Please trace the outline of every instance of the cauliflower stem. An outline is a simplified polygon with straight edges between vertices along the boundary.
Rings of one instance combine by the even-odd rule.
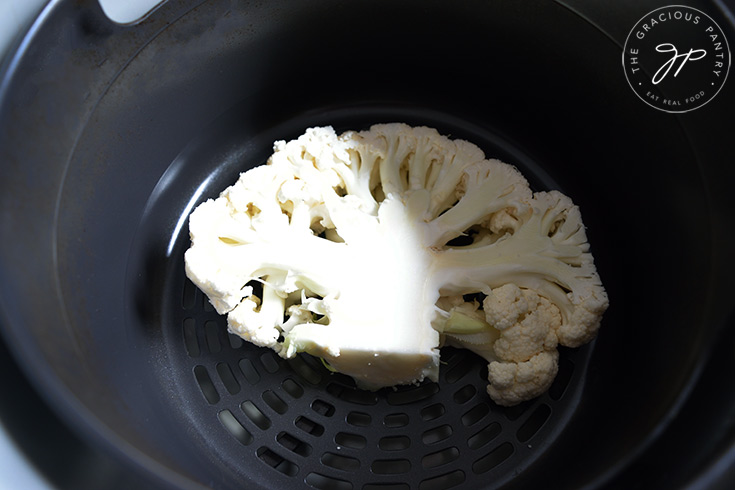
[[[470,142],[449,139],[433,129],[392,123],[337,135],[331,127],[311,128],[296,140],[276,142],[268,163],[243,173],[234,185],[197,207],[188,221],[192,245],[185,254],[186,275],[207,295],[219,314],[227,315],[228,330],[257,345],[273,349],[286,359],[302,351],[324,359],[330,368],[353,377],[359,387],[370,389],[438,379],[440,349],[444,344],[468,349],[488,360],[488,394],[500,405],[513,405],[546,392],[558,370],[558,345],[578,347],[594,339],[609,301],[593,263],[579,209],[559,191],[533,192],[517,168],[490,158]]]

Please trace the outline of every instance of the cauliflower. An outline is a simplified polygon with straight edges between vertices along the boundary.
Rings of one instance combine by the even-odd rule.
[[[489,362],[488,379],[488,394],[501,405],[512,405],[539,395],[548,389],[556,376],[558,356],[558,331],[562,323],[561,311],[550,301],[532,290],[520,288],[512,282],[489,291],[482,304],[484,315],[478,315],[476,302],[471,310],[467,310],[468,303],[455,300],[456,307],[450,307],[450,313],[444,328],[447,344],[466,348],[482,356]]]
[[[370,389],[438,379],[440,347],[450,345],[467,348],[488,360],[488,394],[499,404],[512,405],[537,396],[547,390],[557,373],[557,344],[576,348],[594,338],[609,302],[593,263],[579,209],[565,196],[557,191],[533,193],[523,175],[513,166],[486,157],[480,149],[467,141],[449,139],[430,128],[395,123],[375,125],[368,130],[337,135],[331,127],[311,128],[294,141],[277,141],[267,164],[242,173],[235,184],[197,207],[189,219],[191,246],[185,254],[186,275],[207,295],[218,313],[227,315],[228,330],[257,345],[271,348],[287,359],[302,351],[324,359],[333,369],[353,377],[359,387]]]

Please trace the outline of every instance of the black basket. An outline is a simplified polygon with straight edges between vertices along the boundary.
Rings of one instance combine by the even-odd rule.
[[[110,23],[94,1],[52,1],[4,67],[0,90],[0,309],[6,343],[46,401],[84,440],[105,450],[152,488],[315,488],[319,490],[379,490],[474,488],[648,488],[730,481],[724,469],[733,458],[733,396],[716,374],[732,368],[732,286],[735,206],[730,188],[735,176],[735,147],[729,142],[734,129],[735,85],[728,82],[709,105],[683,115],[668,114],[642,103],[628,85],[621,64],[622,45],[631,27],[658,2],[644,2],[611,11],[601,2],[275,1],[258,3],[224,0],[168,2],[135,26]],[[288,361],[227,334],[225,322],[184,275],[183,252],[189,246],[187,216],[196,205],[233,183],[240,172],[265,162],[275,140],[295,138],[309,126],[332,125],[338,130],[363,129],[378,121],[423,124],[478,144],[487,154],[518,166],[537,190],[560,189],[581,206],[596,265],[612,301],[596,341],[579,349],[561,349],[560,372],[548,393],[513,408],[500,408],[486,396],[486,363],[469,352],[445,348],[440,381],[367,393],[305,354]],[[717,3],[696,2],[733,38],[732,15]]]

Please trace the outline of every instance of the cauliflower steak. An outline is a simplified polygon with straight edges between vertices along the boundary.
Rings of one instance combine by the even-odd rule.
[[[435,129],[395,123],[372,126],[369,130],[337,135],[331,127],[310,128],[296,140],[276,142],[268,163],[242,173],[235,184],[196,208],[189,220],[191,246],[185,253],[186,274],[209,298],[218,313],[227,315],[228,330],[257,345],[271,348],[287,359],[302,351],[326,360],[333,369],[353,377],[359,387],[370,389],[438,379],[440,348],[446,344],[469,349],[488,360],[488,394],[500,405],[513,405],[547,391],[557,372],[558,345],[576,347],[594,339],[609,301],[593,263],[580,213],[570,199],[557,191],[533,193],[523,175],[513,166],[488,158],[474,144],[441,136]]]

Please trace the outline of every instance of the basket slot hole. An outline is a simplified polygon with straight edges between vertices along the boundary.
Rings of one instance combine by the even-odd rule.
[[[460,389],[455,392],[453,396],[454,400],[457,404],[463,404],[469,401],[475,396],[477,392],[477,388],[473,385],[466,385]]]
[[[250,445],[253,441],[253,436],[234,416],[230,410],[226,409],[218,413],[218,417],[223,426],[227,429],[230,434],[234,436],[237,441],[244,445]]]
[[[298,473],[299,467],[294,463],[282,457],[266,447],[261,447],[255,452],[258,458],[272,468],[287,476],[293,477]]]
[[[384,425],[388,428],[399,428],[407,426],[409,423],[409,418],[407,414],[403,413],[393,413],[385,416],[384,421]]]
[[[268,390],[261,395],[266,404],[271,408],[277,413],[282,415],[288,410],[288,406],[274,391]]]
[[[452,347],[448,347],[441,350],[441,362],[446,365],[451,366],[458,362],[467,357],[467,353],[462,349]]]
[[[386,397],[388,404],[396,406],[405,405],[419,402],[427,399],[439,392],[439,385],[436,383],[426,383],[415,387],[410,387],[404,388],[388,393]]]
[[[196,329],[196,321],[192,318],[185,318],[183,322],[183,335],[186,351],[189,356],[194,358],[200,356],[200,349]]]
[[[426,431],[422,434],[422,440],[425,444],[429,445],[438,443],[447,439],[452,435],[453,431],[452,426],[445,424],[440,426],[430,429]]]
[[[229,393],[233,395],[238,393],[241,389],[240,385],[236,379],[229,365],[224,362],[219,362],[216,367],[217,372],[222,382]]]
[[[501,432],[501,427],[499,423],[493,422],[478,432],[471,436],[468,440],[468,446],[472,449],[478,449],[485,446],[497,437]]]
[[[472,466],[472,470],[477,474],[485,473],[495,468],[512,456],[514,449],[512,444],[508,442],[504,442],[499,446],[486,455],[476,461]]]
[[[327,392],[333,396],[349,403],[368,406],[377,404],[378,400],[377,395],[373,392],[351,388],[345,386],[338,383],[331,383],[326,387]]]
[[[551,409],[548,405],[542,404],[537,407],[523,424],[517,431],[517,437],[520,442],[526,442],[537,433],[548,419],[551,414]]]
[[[286,432],[282,432],[277,436],[276,441],[285,448],[294,453],[305,458],[311,454],[312,446],[298,439],[292,435]]]
[[[189,280],[185,280],[182,291],[182,308],[185,310],[189,310],[193,309],[196,305],[196,301],[197,293],[198,288]]]
[[[268,351],[260,356],[260,360],[265,370],[269,373],[273,374],[279,371],[280,366],[278,360],[275,355],[275,354],[270,351]]]
[[[435,468],[455,461],[459,458],[460,454],[459,450],[455,447],[450,447],[427,455],[422,458],[422,465],[424,469]]]
[[[205,322],[204,326],[206,343],[208,349],[210,353],[215,354],[219,353],[222,348],[219,337],[219,332],[220,328],[216,321],[210,320]]]
[[[329,452],[322,454],[321,463],[329,467],[339,470],[352,472],[356,470],[360,467],[360,463],[359,459]]]
[[[424,480],[420,483],[419,488],[421,490],[444,490],[455,487],[463,483],[464,483],[466,477],[464,472],[460,470],[456,470],[439,476]]]
[[[319,490],[350,490],[354,487],[350,482],[326,476],[316,473],[310,473],[305,480],[307,484]]]
[[[256,426],[262,430],[266,430],[271,427],[271,422],[269,418],[254,404],[250,401],[244,401],[240,406],[241,409],[245,414]]]
[[[327,402],[320,399],[317,399],[312,402],[311,407],[314,411],[321,415],[326,417],[330,417],[334,415],[335,411],[335,407],[331,404]]]
[[[256,384],[261,380],[260,375],[255,367],[252,362],[248,359],[243,359],[239,361],[238,366],[241,372],[247,381],[252,385]]]
[[[294,425],[303,431],[313,436],[319,437],[324,434],[324,426],[309,419],[303,416],[299,416],[294,422]]]
[[[399,451],[408,449],[411,445],[411,439],[406,436],[387,436],[380,439],[378,445],[381,450],[388,451]]]
[[[201,391],[208,403],[215,404],[219,402],[220,396],[206,368],[201,365],[194,366],[195,379]]]
[[[437,403],[424,408],[421,411],[421,418],[425,421],[429,421],[434,420],[444,415],[445,411],[445,407],[441,404]]]
[[[562,397],[570,383],[574,370],[574,363],[570,360],[564,357],[560,357],[559,362],[559,369],[557,375],[548,392],[550,397],[554,400],[558,400]]]
[[[228,333],[228,338],[229,344],[232,349],[238,349],[242,347],[244,343],[243,339],[237,335],[230,333]]]
[[[514,421],[520,418],[530,407],[532,402],[526,402],[510,407],[504,408],[506,418],[511,421]]]
[[[461,357],[457,363],[450,366],[445,375],[446,382],[452,384],[458,381],[464,377],[469,373],[478,369],[476,356],[467,354]]]
[[[346,420],[348,424],[358,427],[368,427],[372,421],[372,417],[368,414],[363,412],[353,411],[348,414]]]
[[[361,490],[410,490],[410,485],[403,483],[370,483],[363,486]]]
[[[490,407],[486,403],[482,403],[477,405],[462,415],[461,420],[463,424],[467,427],[471,426],[477,423],[483,419],[490,411]]]
[[[322,381],[322,375],[304,360],[303,356],[296,356],[288,361],[292,370],[304,380],[310,384],[317,385]]]
[[[288,378],[282,382],[282,387],[285,392],[289,394],[292,398],[297,399],[302,397],[304,393],[304,388],[292,379]]]
[[[374,474],[383,475],[395,475],[407,473],[411,470],[411,464],[409,460],[405,459],[387,459],[383,460],[375,460],[371,466],[371,470]]]
[[[367,445],[367,441],[365,437],[357,434],[342,432],[335,434],[335,443],[338,445],[353,449],[364,449]]]

